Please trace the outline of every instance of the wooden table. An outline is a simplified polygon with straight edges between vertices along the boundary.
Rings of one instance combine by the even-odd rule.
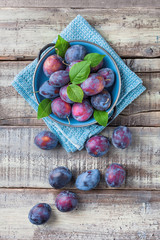
[[[0,126],[0,209],[0,239],[33,240],[111,240],[136,240],[160,240],[160,234],[160,4],[159,0],[141,0],[137,1],[125,0],[92,1],[90,0],[68,1],[57,0],[29,1],[5,0],[0,2]],[[99,158],[94,158],[88,155],[85,150],[74,153],[66,153],[64,149],[60,147],[53,151],[40,151],[33,143],[34,137],[39,131],[46,128],[43,122],[36,119],[36,113],[11,86],[14,76],[37,56],[39,49],[56,37],[78,13],[80,14],[101,33],[127,64],[142,79],[147,90],[118,116],[111,127],[107,127],[103,134],[110,137],[115,126],[120,125],[129,126],[133,134],[133,144],[125,151],[112,148],[106,156]],[[68,187],[79,194],[79,208],[75,211],[64,214],[55,209],[54,200],[59,191],[53,190],[48,183],[48,174],[50,170],[58,165],[67,166],[72,170],[75,176],[88,169],[98,168],[104,174],[106,167],[113,162],[117,162],[123,164],[127,170],[127,181],[121,189],[108,189],[103,179],[95,190],[84,193],[76,190],[72,184]],[[47,225],[37,227],[31,224],[27,218],[29,209],[38,202],[47,202],[53,207],[53,214]]]

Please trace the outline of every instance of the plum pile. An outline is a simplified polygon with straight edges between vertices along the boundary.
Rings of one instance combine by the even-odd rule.
[[[110,108],[112,99],[111,98],[111,94],[108,92],[114,84],[115,80],[115,74],[111,69],[107,68],[103,68],[104,63],[103,58],[98,65],[94,67],[90,67],[90,73],[87,79],[82,82],[79,86],[83,91],[84,95],[82,102],[75,102],[70,99],[67,93],[67,88],[70,83],[70,78],[69,73],[74,65],[83,61],[87,53],[87,49],[81,45],[72,45],[65,51],[64,59],[56,54],[49,56],[45,61],[43,65],[43,70],[44,74],[48,77],[48,80],[42,84],[39,90],[39,94],[45,98],[49,98],[53,101],[51,107],[52,113],[56,115],[58,118],[67,119],[71,116],[76,120],[82,122],[86,121],[91,118],[95,109],[101,111],[105,111]]]

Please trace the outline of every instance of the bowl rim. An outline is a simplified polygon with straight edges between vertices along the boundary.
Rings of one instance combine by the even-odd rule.
[[[114,108],[115,107],[120,95],[121,89],[121,76],[117,65],[114,59],[113,58],[105,49],[98,45],[98,44],[83,40],[72,40],[67,42],[71,43],[75,43],[78,42],[87,43],[95,46],[99,48],[105,52],[105,54],[109,56],[113,62],[116,68],[119,78],[119,88],[116,100],[115,101],[111,108],[108,112],[108,114],[111,113],[111,112]],[[43,55],[38,62],[34,72],[33,78],[33,82],[32,87],[33,85],[33,91],[37,104],[39,105],[40,103],[37,98],[35,90],[35,79],[36,73],[42,60],[46,57],[46,55],[54,49],[55,49],[55,46],[51,47],[50,47],[48,51],[44,54]],[[74,125],[70,124],[63,123],[53,118],[49,115],[48,117],[55,122],[61,124],[65,126],[76,127],[84,127],[92,125],[97,123],[97,121],[95,119],[92,123],[88,123],[82,126],[81,124]],[[108,124],[107,125],[108,127]]]

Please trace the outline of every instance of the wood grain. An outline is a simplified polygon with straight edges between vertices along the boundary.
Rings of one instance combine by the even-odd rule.
[[[20,0],[4,0],[0,2],[0,7],[37,7],[35,8],[44,7],[58,7],[65,8],[69,7],[74,8],[120,8],[128,7],[126,8],[137,7],[142,7],[149,8],[155,7],[153,8],[160,7],[160,4],[158,0],[111,0],[113,1],[107,0],[100,0],[96,1],[88,0],[66,0],[68,1],[60,0],[53,0],[55,1],[49,0],[38,1],[36,0],[28,1],[24,0],[18,1]]]
[[[82,192],[78,193],[79,203],[77,210],[67,213],[61,213],[55,208],[54,203],[57,193],[57,191],[51,190],[39,190],[35,189],[29,190],[14,190],[0,189],[0,207],[3,213],[0,217],[0,225],[1,227],[0,238],[4,240],[13,239],[22,240],[53,240],[82,240],[111,240],[115,239],[120,240],[159,240],[160,232],[159,226],[160,224],[160,215],[158,214],[160,206],[160,191],[155,191],[148,192],[146,191],[122,191],[118,190],[112,191],[93,191],[86,193]],[[39,226],[32,225],[28,219],[28,213],[32,206],[40,202],[46,202],[52,206],[52,216],[47,224]]]
[[[147,89],[145,92],[128,107],[124,110],[120,116],[111,124],[114,125],[119,125],[119,124],[131,126],[160,126],[160,88],[159,80],[160,78],[159,67],[160,63],[160,59],[137,59],[133,60],[129,59],[126,61],[129,67],[135,70],[142,79]],[[32,108],[28,104],[13,88],[11,85],[15,75],[29,63],[28,61],[0,61],[0,105],[1,109],[0,114],[0,125],[20,125],[33,126],[44,125],[43,120],[36,120],[36,114]],[[151,73],[147,72],[149,71],[154,71]],[[145,72],[145,73],[138,72],[140,71]]]
[[[160,132],[160,127],[154,127],[150,128],[148,127],[130,128],[133,135],[133,140],[132,145],[127,149],[123,150],[115,149],[112,145],[109,152],[104,156],[100,158],[94,158],[87,154],[85,149],[79,152],[73,153],[67,153],[60,145],[57,149],[49,151],[45,151],[38,148],[34,145],[34,138],[40,130],[45,129],[41,127],[0,127],[0,151],[1,155],[0,168],[0,187],[21,187],[50,188],[48,181],[49,172],[55,167],[60,166],[66,166],[72,170],[74,177],[87,170],[97,168],[101,171],[102,176],[101,181],[98,187],[100,189],[106,189],[106,185],[104,179],[104,174],[108,164],[116,162],[124,165],[127,171],[127,180],[125,184],[122,188],[129,189],[160,189],[160,148],[159,144]],[[110,138],[114,128],[108,127],[102,134]],[[75,188],[73,183],[68,186],[70,188]]]
[[[4,33],[1,36],[0,53],[1,59],[8,59],[12,58],[16,59],[37,56],[38,51],[46,44],[52,41],[69,23],[72,20],[80,13],[95,29],[99,31],[102,35],[116,51],[120,56],[127,57],[131,56],[134,57],[156,57],[160,56],[159,28],[160,26],[160,9],[148,8],[131,8],[130,10],[126,9],[90,9],[92,8],[85,9],[63,8],[39,8],[38,10],[35,8],[0,8],[0,31]]]

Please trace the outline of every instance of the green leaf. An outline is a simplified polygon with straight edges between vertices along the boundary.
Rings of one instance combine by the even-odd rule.
[[[77,84],[84,82],[88,77],[90,73],[90,66],[91,62],[89,61],[82,61],[77,63],[72,66],[69,72],[70,79],[72,83]]]
[[[74,101],[72,102],[77,102],[82,103],[82,102],[84,95],[83,90],[78,86],[74,84],[72,84],[68,86],[67,89],[67,94],[70,100]]]
[[[108,120],[108,113],[106,111],[102,111],[94,110],[94,118],[99,124],[103,126],[107,126]]]
[[[50,115],[52,111],[51,109],[51,105],[52,101],[49,99],[45,99],[41,102],[40,103],[38,107],[38,109],[37,118],[40,119],[44,117],[46,117]]]
[[[91,67],[95,67],[102,61],[105,56],[106,55],[102,55],[97,53],[91,53],[87,54],[84,58],[84,60],[92,61],[91,62]]]
[[[63,59],[64,57],[66,52],[70,45],[68,42],[59,35],[58,34],[58,39],[55,45],[55,50],[57,54],[58,55],[62,57]]]

